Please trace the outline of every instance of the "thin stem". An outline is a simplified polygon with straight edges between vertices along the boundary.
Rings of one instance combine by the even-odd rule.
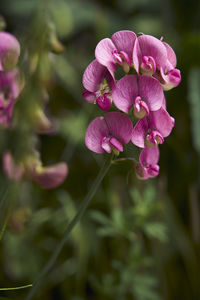
[[[17,287],[7,288],[0,288],[0,291],[7,291],[18,290],[26,288],[32,287],[32,284],[30,284],[26,285]]]
[[[33,284],[32,288],[25,299],[26,300],[30,300],[35,294],[39,289],[41,285],[43,280],[55,262],[61,251],[69,236],[69,235],[79,221],[83,215],[89,203],[95,194],[100,185],[102,181],[109,169],[110,168],[113,157],[113,155],[107,159],[101,169],[91,188],[80,206],[80,207],[77,213],[67,227],[63,237],[50,258],[44,267],[41,271],[40,274]]]

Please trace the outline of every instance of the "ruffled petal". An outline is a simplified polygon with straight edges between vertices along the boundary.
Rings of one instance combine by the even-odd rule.
[[[145,146],[145,140],[146,134],[149,128],[148,121],[147,117],[143,117],[145,118],[141,119],[138,121],[133,129],[132,137],[131,139],[132,143],[141,148],[144,148]]]
[[[129,57],[132,58],[132,54],[134,45],[136,39],[136,35],[134,32],[127,30],[123,30],[117,32],[112,35],[112,40],[118,51],[122,51],[128,54]]]
[[[138,76],[138,82],[139,90],[138,88],[139,95],[142,99],[143,100],[148,104],[149,110],[153,111],[157,110],[162,106],[163,100],[164,95],[163,90],[158,80],[152,77],[144,75],[140,76]]]
[[[110,135],[114,137],[120,142],[124,144],[126,144],[130,141],[132,134],[133,128],[131,120],[126,116],[119,112],[108,112],[110,113],[105,114],[104,118],[108,128]]]
[[[120,110],[126,113],[129,113],[129,111],[133,105],[133,102],[136,96],[138,96],[138,91],[137,76],[133,75],[127,75],[119,80],[116,85],[113,91],[112,95],[113,101],[116,107]]]
[[[102,141],[104,137],[108,137],[109,135],[109,133],[107,125],[103,117],[98,117],[92,121],[89,125],[86,132],[85,139],[85,143],[88,149],[92,151],[100,154],[104,153],[104,151],[102,147]]]

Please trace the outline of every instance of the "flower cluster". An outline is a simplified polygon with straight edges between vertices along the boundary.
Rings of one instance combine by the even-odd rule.
[[[108,112],[102,117],[98,117],[91,122],[86,132],[85,141],[87,147],[92,151],[97,153],[101,153],[114,151],[115,155],[123,151],[123,145],[131,142],[142,150],[139,157],[139,162],[136,166],[136,172],[139,177],[143,179],[157,176],[159,172],[158,159],[159,161],[159,152],[158,145],[164,143],[164,138],[168,136],[171,132],[175,122],[174,118],[169,115],[166,108],[166,102],[163,90],[169,90],[177,86],[181,80],[180,70],[176,69],[176,56],[172,48],[166,43],[152,36],[143,34],[137,36],[134,32],[126,30],[114,33],[111,39],[105,38],[98,43],[95,50],[95,55],[96,59],[89,64],[84,73],[82,82],[84,87],[83,96],[86,101],[90,103],[97,104],[99,108],[105,111],[109,110],[113,103],[120,112]],[[117,81],[117,71],[121,67],[126,75]],[[131,120],[133,116],[138,120],[134,126]]]
[[[20,45],[16,38],[12,35],[6,32],[0,32],[0,124],[5,126],[9,126],[12,115],[14,105],[18,97],[23,85],[20,81],[19,71],[16,67],[20,53]]]
[[[6,32],[0,32],[0,124],[7,128],[11,129],[11,120],[14,106],[19,95],[26,81],[19,79],[21,78],[19,70],[16,67],[20,53],[20,44],[14,36]],[[61,184],[65,179],[68,173],[68,166],[64,161],[50,166],[44,167],[42,164],[39,153],[34,148],[34,144],[32,149],[26,149],[19,161],[16,162],[10,151],[7,150],[3,155],[3,169],[8,178],[17,182],[21,180],[25,177],[32,180],[42,187],[47,189],[54,188]],[[41,101],[35,102],[34,105],[30,103],[30,116],[29,120],[30,124],[29,138],[35,139],[35,131],[42,133],[49,133],[52,129],[52,125],[43,111],[43,104],[46,100],[46,98],[42,97]],[[16,122],[15,127],[19,126],[18,122]]]

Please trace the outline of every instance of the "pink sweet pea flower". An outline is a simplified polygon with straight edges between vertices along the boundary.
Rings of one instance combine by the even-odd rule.
[[[0,71],[5,70],[9,70],[13,69],[16,65],[17,64],[20,53],[20,45],[16,38],[12,35],[6,32],[0,32]]]
[[[154,75],[154,77],[158,79],[160,82],[162,86],[165,91],[169,90],[179,85],[181,81],[181,74],[179,69],[176,69],[176,66],[177,62],[175,53],[173,50],[167,43],[163,42],[163,44],[165,47],[167,51],[167,60],[165,66],[161,67]]]
[[[11,71],[0,71],[0,124],[7,126],[9,125],[11,117],[12,117],[13,108],[17,98],[23,86],[24,85],[20,83],[19,74],[19,73],[17,69],[15,69]]]
[[[121,152],[123,152],[123,144],[127,144],[131,139],[133,129],[131,120],[126,116],[119,112],[109,112],[103,117],[98,117],[91,122],[88,127],[86,132],[85,141],[87,148],[94,152],[101,154],[105,152],[110,153],[113,151],[117,156]]]
[[[146,146],[154,148],[155,147],[159,144],[162,144],[164,141],[164,137],[166,137],[170,134],[172,129],[174,126],[175,122],[174,118],[171,117],[166,110],[161,107],[159,110],[150,113],[149,116],[145,117],[137,122],[133,130],[132,139],[132,143],[141,148],[143,148]]]
[[[167,50],[163,42],[152,36],[148,35],[140,35],[136,40],[134,45],[133,54],[133,61],[134,67],[137,73],[139,73],[151,76],[155,73],[157,69],[161,69],[160,68],[165,66],[167,61]]]
[[[46,167],[44,167],[40,165],[35,166],[29,173],[33,181],[37,183],[40,186],[46,189],[50,189],[55,188],[61,184],[62,184],[66,177],[68,173],[68,168],[66,163],[62,162]]]
[[[134,32],[126,30],[122,30],[124,31],[115,32],[117,33],[113,34],[111,39],[107,38],[104,39],[99,42],[96,47],[95,52],[95,56],[98,62],[106,67],[107,67],[113,78],[114,80],[114,73],[116,70],[117,65],[121,65],[126,73],[128,73],[131,65],[132,63],[132,56],[134,44],[136,39],[136,35]]]
[[[149,115],[149,112],[158,110],[162,106],[163,102],[164,95],[163,90],[159,82],[154,78],[147,76],[143,75],[139,76],[133,75],[127,75],[118,81],[114,89],[112,94],[114,103],[118,109],[128,114],[133,107],[134,114],[138,118],[142,118],[145,116]]]
[[[154,148],[151,148],[145,147],[141,152],[139,159],[140,163],[135,166],[137,176],[141,179],[147,179],[150,177],[154,177],[158,176],[159,172],[159,165],[157,164],[159,160],[159,149],[158,147]]]
[[[83,85],[86,90],[84,90],[82,95],[87,102],[95,104],[96,103],[103,111],[110,109],[112,102],[112,97],[111,95],[112,89],[114,85],[114,81],[107,68],[99,64],[97,60],[93,60],[86,69],[83,75],[83,77],[82,81]]]

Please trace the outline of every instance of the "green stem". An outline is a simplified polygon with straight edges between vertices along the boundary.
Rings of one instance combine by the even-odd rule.
[[[63,237],[50,258],[44,267],[41,271],[40,274],[33,284],[32,288],[25,299],[26,300],[30,300],[35,294],[39,289],[41,285],[43,280],[52,267],[60,253],[67,240],[69,236],[69,235],[79,221],[83,215],[89,203],[95,194],[100,185],[102,181],[109,169],[110,168],[113,157],[113,155],[107,159],[99,172],[99,173],[91,188],[80,206],[80,207],[77,213],[67,227]]]

